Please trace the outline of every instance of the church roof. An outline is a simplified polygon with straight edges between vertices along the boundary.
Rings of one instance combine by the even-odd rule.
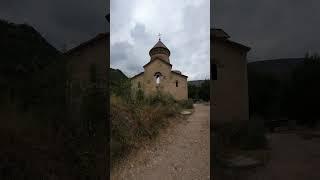
[[[157,59],[170,66],[172,66],[172,64],[171,64],[165,60],[162,59],[158,57],[150,61],[146,64],[142,67],[144,67],[148,66],[150,63]]]
[[[130,78],[131,79],[132,79],[141,75],[145,73],[144,72],[140,72],[140,73]]]
[[[159,47],[163,48],[168,49],[162,42],[159,38],[159,41],[156,43],[152,49],[155,48]]]
[[[65,55],[70,55],[75,52],[78,51],[80,51],[87,47],[88,47],[93,44],[97,42],[98,41],[102,40],[106,40],[106,44],[107,42],[107,38],[109,38],[110,33],[108,32],[106,33],[101,33],[99,34],[93,38],[85,42],[84,42],[77,46],[71,49],[66,52],[65,51]]]
[[[157,43],[150,49],[149,54],[151,56],[155,54],[156,54],[160,53],[156,50],[161,49],[162,49],[162,53],[164,53],[168,55],[169,57],[170,55],[170,51],[162,42],[160,38]]]
[[[214,28],[210,30],[214,37],[218,38],[222,38],[227,39],[231,37],[224,31],[225,30],[219,29]]]
[[[184,76],[182,77],[188,78],[188,76],[182,74],[175,71],[170,71],[173,73],[177,75]]]
[[[246,51],[249,51],[251,48],[236,42],[229,40],[230,36],[224,31],[221,29],[216,29],[212,28],[214,29],[210,29],[210,39],[213,43],[213,40],[222,41],[227,43],[231,45],[232,46],[237,47]]]

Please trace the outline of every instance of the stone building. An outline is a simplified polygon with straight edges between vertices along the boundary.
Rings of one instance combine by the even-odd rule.
[[[143,90],[144,94],[148,96],[156,93],[157,92],[161,92],[166,94],[170,94],[177,100],[184,100],[188,99],[188,95],[187,76],[182,74],[181,72],[176,70],[172,70],[172,65],[169,58],[170,54],[170,50],[162,43],[160,39],[149,52],[150,57],[150,61],[143,66],[144,71],[136,75],[131,78],[132,86],[133,90]]]
[[[95,86],[102,90],[106,92],[107,86],[107,74],[109,51],[109,34],[105,33],[101,33],[95,37],[66,52],[65,54],[67,61],[67,93],[67,101],[69,109],[70,119],[76,121],[80,121],[83,116],[81,113],[83,97],[86,95],[86,91],[93,86]]]
[[[211,71],[212,75],[211,79],[213,79],[211,86],[211,101],[212,115],[215,123],[219,122],[223,122],[237,120],[248,120],[249,118],[248,82],[247,77],[247,52],[251,49],[243,45],[230,40],[230,37],[227,33],[220,29],[211,29],[210,41],[211,64]]]
[[[110,59],[109,57],[110,51],[109,43],[110,41],[110,33],[102,33],[70,50],[65,53],[67,80],[66,96],[68,121],[73,122],[72,124],[78,135],[87,135],[86,133],[90,134],[92,139],[94,139],[89,147],[94,151],[92,159],[92,167],[95,167],[94,173],[96,177],[95,179],[105,179],[106,175],[105,171],[108,166],[105,155],[107,154],[105,147],[106,147],[104,134],[106,126],[108,128],[107,118],[109,101],[107,92],[108,88],[108,71]],[[91,103],[88,103],[87,99],[90,99]],[[92,106],[92,100],[96,103]],[[93,107],[95,108],[89,108],[88,104]],[[82,144],[84,139],[80,138]],[[105,17],[109,20],[109,16]]]
[[[107,111],[108,107],[107,86],[107,75],[109,64],[109,34],[104,33],[98,35],[92,39],[77,46],[66,53],[67,67],[67,87],[66,91],[68,120],[72,123],[74,130],[76,130],[77,134],[90,134],[95,141],[90,146],[94,147],[94,156],[92,158],[94,164],[89,164],[95,167],[94,172],[96,179],[105,179],[105,171],[107,164],[105,156],[105,139],[101,137],[105,128],[98,128],[101,127],[106,127]],[[89,110],[87,109],[88,105],[87,100],[88,94],[91,99],[90,94],[93,88],[99,92],[99,99],[102,99],[96,103],[95,107],[99,111],[93,110],[92,112],[97,113],[94,115],[88,115]],[[95,125],[96,121],[100,124]],[[83,143],[83,137],[80,142]],[[101,111],[101,109],[105,109],[105,111]]]

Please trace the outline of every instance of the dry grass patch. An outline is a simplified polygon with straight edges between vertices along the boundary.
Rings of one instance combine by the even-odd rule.
[[[136,102],[134,101],[126,101],[122,98],[117,96],[112,96],[110,100],[111,100],[110,118],[112,122],[111,147],[111,155],[113,164],[120,160],[133,149],[138,148],[144,141],[152,139],[158,135],[161,129],[163,129],[169,126],[171,120],[175,119],[174,117],[178,115],[181,108],[178,103],[175,102],[170,99],[161,98],[161,101],[157,101],[158,96],[157,98],[152,97],[148,99],[141,101]]]

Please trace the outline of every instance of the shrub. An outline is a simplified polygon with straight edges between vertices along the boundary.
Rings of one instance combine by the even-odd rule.
[[[144,100],[144,92],[140,89],[139,89],[136,94],[136,98],[138,102],[139,100],[139,102]]]
[[[123,99],[125,98],[123,97],[113,95],[110,99],[111,104],[110,113],[110,118],[112,122],[111,143],[111,157],[113,163],[117,161],[122,156],[135,147],[143,142],[145,138],[153,138],[159,133],[160,129],[167,127],[169,123],[169,117],[172,117],[176,115],[179,108],[171,96],[160,94],[152,96],[144,97],[138,100],[138,96],[130,102]]]
[[[114,84],[110,84],[110,91],[112,95],[115,95],[121,97],[128,103],[129,103],[133,100],[131,88],[131,84],[130,80],[120,80],[116,85]]]
[[[193,100],[191,99],[187,99],[189,100],[185,100],[179,101],[179,104],[182,108],[187,109],[192,109],[193,107]]]
[[[195,85],[188,83],[188,97],[195,100],[200,100],[200,99],[204,101],[209,101],[210,99],[210,80],[204,80],[200,85],[200,86]]]
[[[146,99],[146,103],[149,105],[153,106],[156,105],[160,105],[158,104],[166,106],[167,105],[173,105],[175,102],[174,98],[169,94],[157,93],[158,94],[148,96]]]

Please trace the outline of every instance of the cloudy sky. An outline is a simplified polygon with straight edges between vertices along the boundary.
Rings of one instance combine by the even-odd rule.
[[[60,50],[66,43],[67,48],[73,47],[84,41],[86,41],[100,33],[105,32],[108,24],[105,18],[106,12],[108,12],[108,4],[106,0],[28,0],[0,0],[0,18],[16,23],[26,23],[31,25],[53,45]]]
[[[150,61],[149,51],[155,44],[158,40],[157,34],[161,33],[161,40],[171,51],[170,61],[174,69],[180,70],[184,74],[189,76],[188,80],[195,80],[209,78],[210,73],[209,62],[209,43],[210,11],[209,0],[152,0],[111,0],[110,4],[111,16],[110,28],[111,40],[111,67],[121,69],[126,75],[131,76],[143,71],[143,65]]]
[[[211,27],[213,23],[216,28],[222,28],[231,36],[231,40],[234,40],[249,46],[252,48],[248,57],[249,61],[265,59],[280,58],[303,57],[307,51],[314,52],[320,52],[320,36],[318,35],[320,31],[320,1],[316,0],[240,0],[215,0],[213,6],[211,9],[213,13],[213,20],[211,17]]]
[[[111,17],[113,34],[112,39],[112,48],[117,47],[122,48],[119,52],[112,51],[113,58],[112,66],[122,68],[129,76],[141,70],[142,65],[148,61],[148,52],[157,40],[156,34],[161,33],[163,42],[169,47],[172,53],[171,59],[175,69],[181,70],[192,78],[202,78],[208,74],[208,61],[204,60],[207,53],[207,39],[200,41],[207,33],[204,25],[208,22],[208,0],[184,0],[166,1],[156,0],[152,1],[146,0],[112,0],[112,13]],[[222,28],[230,35],[232,40],[245,44],[252,48],[249,54],[249,60],[294,57],[302,57],[306,51],[320,52],[320,36],[316,33],[320,32],[320,0],[270,0],[266,1],[258,0],[213,0],[211,11],[214,16],[209,20],[212,28],[214,23],[216,28]],[[69,49],[105,31],[108,24],[104,17],[109,11],[108,0],[91,0],[89,4],[87,0],[0,0],[0,18],[17,23],[28,23],[38,30],[49,42],[60,50],[65,43]]]

